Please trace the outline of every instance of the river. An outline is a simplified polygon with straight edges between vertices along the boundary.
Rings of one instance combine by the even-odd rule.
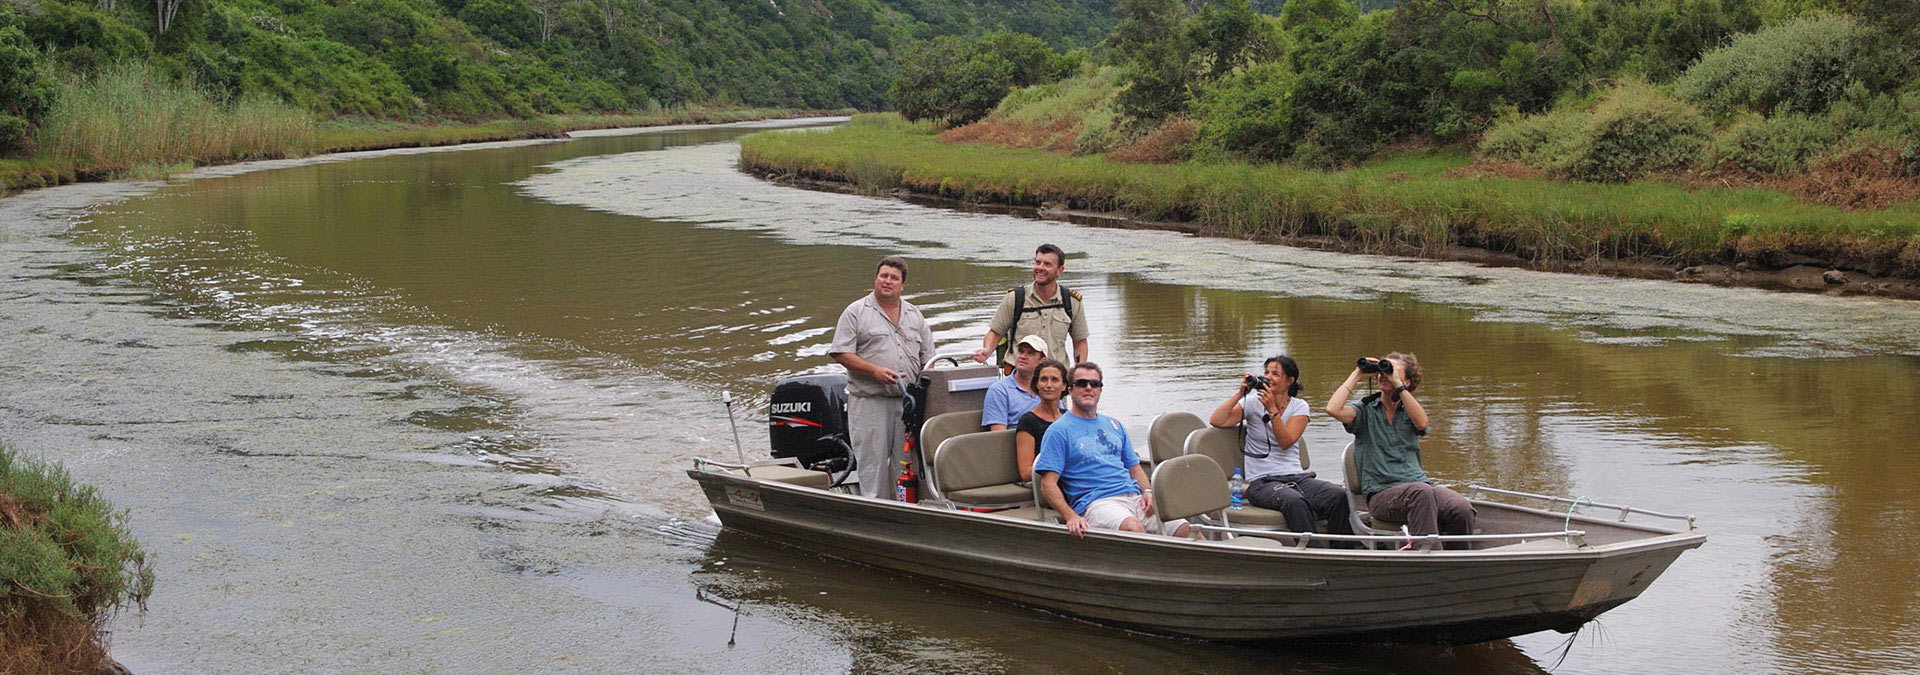
[[[113,622],[113,653],[137,672],[279,670],[1205,670],[1513,672],[1869,671],[1908,668],[1920,658],[1920,543],[1903,534],[1920,520],[1919,459],[1920,304],[1545,273],[1306,250],[1154,231],[1094,228],[775,186],[736,171],[737,136],[780,124],[670,129],[438,151],[403,151],[206,169],[162,183],[104,183],[34,191],[0,200],[0,438],[32,455],[58,460],[127,510],[160,575],[147,611]],[[1094,358],[1108,367],[1104,410],[1129,423],[1137,441],[1159,411],[1208,412],[1267,354],[1295,355],[1316,409],[1359,356],[1400,349],[1421,356],[1434,428],[1423,444],[1436,477],[1693,513],[1710,537],[1638,598],[1571,638],[1550,632],[1469,647],[1254,648],[1135,636],[720,532],[685,472],[694,457],[732,454],[722,389],[746,396],[739,418],[748,448],[764,447],[763,401],[776,378],[826,368],[825,345],[839,310],[868,289],[874,262],[885,253],[909,257],[908,298],[924,309],[943,348],[972,348],[1000,291],[1021,282],[1032,247],[1048,240],[1072,252],[1063,282],[1085,295]],[[1306,433],[1316,450],[1344,446],[1345,432],[1321,414]]]

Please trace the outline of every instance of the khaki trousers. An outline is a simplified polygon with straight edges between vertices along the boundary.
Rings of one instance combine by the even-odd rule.
[[[861,494],[866,496],[892,499],[901,461],[905,460],[904,445],[903,398],[884,396],[850,396],[848,402],[848,423]]]

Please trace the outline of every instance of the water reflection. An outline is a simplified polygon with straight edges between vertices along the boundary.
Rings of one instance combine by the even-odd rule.
[[[679,472],[693,456],[731,451],[713,392],[725,388],[760,400],[777,377],[824,367],[828,331],[843,306],[866,291],[877,256],[901,249],[913,256],[908,295],[926,310],[943,347],[972,348],[1001,290],[1018,283],[1029,242],[1053,240],[1079,250],[1064,282],[1085,294],[1095,358],[1109,368],[1106,409],[1142,431],[1155,413],[1208,411],[1268,354],[1287,352],[1302,362],[1306,397],[1316,411],[1359,356],[1406,350],[1421,356],[1435,427],[1425,442],[1428,472],[1450,483],[1479,483],[1697,513],[1714,540],[1681,560],[1644,598],[1603,618],[1613,642],[1574,650],[1569,670],[1896,667],[1913,661],[1920,593],[1910,569],[1920,543],[1884,534],[1915,523],[1920,497],[1905,484],[1920,468],[1910,440],[1920,433],[1912,356],[1919,352],[1920,314],[1912,304],[1781,295],[1325,254],[1157,232],[1098,230],[766,186],[730,171],[725,143],[737,131],[702,131],[318,165],[189,182],[101,211],[78,235],[108,252],[121,272],[157,286],[202,314],[295,336],[236,347],[428,375],[475,388],[504,401],[406,421],[439,429],[485,428],[457,452],[532,473],[577,476],[589,493],[614,495],[686,517],[706,510]],[[830,621],[848,635],[862,669],[915,658],[993,669],[1031,663],[1152,667],[1172,657],[1295,669],[1405,669],[1457,662],[1462,670],[1530,669],[1560,643],[1552,634],[1461,650],[1377,650],[1334,657],[1139,639],[724,535],[695,583],[725,597],[790,608],[790,621]],[[1346,433],[1318,414],[1307,434],[1322,477],[1334,477]],[[937,645],[924,654],[896,643]]]

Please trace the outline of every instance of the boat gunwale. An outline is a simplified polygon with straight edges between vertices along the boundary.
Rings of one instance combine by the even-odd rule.
[[[1707,534],[1699,530],[1675,531],[1642,524],[1611,521],[1573,513],[1571,519],[1605,526],[1640,530],[1652,536],[1565,550],[1536,549],[1503,552],[1500,547],[1472,550],[1367,550],[1285,547],[1279,548],[1243,546],[1221,541],[1178,539],[1159,535],[1110,530],[1088,530],[1087,537],[1174,550],[1197,550],[1264,559],[1330,559],[1413,565],[1425,561],[1599,560],[1673,548],[1690,549],[1703,544]],[[943,518],[958,518],[974,522],[1046,532],[1052,536],[1065,530],[1065,525],[957,509],[942,509],[864,497],[721,471],[707,471],[696,468],[687,472],[699,482],[703,476],[720,481],[743,483],[808,499],[844,504],[859,509],[870,509]],[[1560,519],[1568,515],[1505,503],[1474,500],[1475,505],[1489,505],[1541,517]],[[1269,531],[1246,530],[1247,536],[1274,535]],[[728,510],[755,518],[747,510],[729,506]],[[1540,539],[1560,538],[1558,533],[1542,534]],[[709,501],[718,512],[725,503]]]

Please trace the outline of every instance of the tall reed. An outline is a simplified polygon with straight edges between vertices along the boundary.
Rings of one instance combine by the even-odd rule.
[[[114,171],[141,164],[226,161],[299,155],[310,151],[316,142],[313,114],[269,97],[220,102],[191,86],[175,82],[144,64],[111,65],[92,77],[71,77],[40,127],[38,147],[42,157],[85,162],[97,170]]]

